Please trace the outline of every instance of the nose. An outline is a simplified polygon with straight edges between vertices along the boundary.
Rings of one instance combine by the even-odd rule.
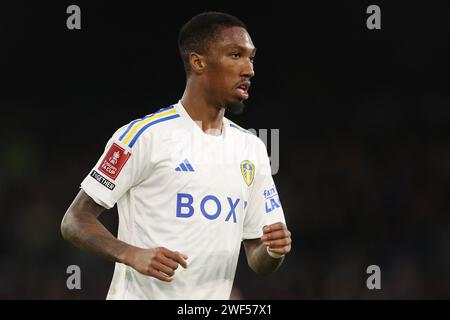
[[[243,67],[241,75],[243,77],[251,78],[254,77],[255,73],[254,71],[253,62],[249,59],[247,60],[245,60],[245,64]]]

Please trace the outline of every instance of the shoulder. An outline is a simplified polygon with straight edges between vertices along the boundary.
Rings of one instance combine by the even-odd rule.
[[[250,144],[252,147],[259,148],[264,148],[265,150],[265,145],[263,141],[258,137],[254,131],[247,130],[236,123],[227,118],[225,118],[226,122],[230,128],[232,133],[233,134],[237,135],[239,139],[244,139],[246,143],[246,144]]]
[[[116,141],[130,149],[132,149],[138,141],[142,141],[147,139],[151,136],[153,132],[157,131],[159,132],[169,130],[172,128],[175,120],[180,117],[180,116],[173,104],[169,106],[162,108],[155,112],[138,119],[136,119],[118,129],[115,133],[113,138]]]
[[[255,135],[252,132],[246,129],[245,129],[236,123],[225,117],[224,118],[228,126],[236,131],[241,133],[244,134],[248,134]]]

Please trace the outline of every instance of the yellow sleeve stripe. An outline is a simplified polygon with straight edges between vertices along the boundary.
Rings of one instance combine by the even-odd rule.
[[[129,142],[133,137],[139,130],[141,128],[152,121],[161,118],[175,114],[176,114],[176,111],[177,110],[173,109],[171,110],[156,114],[141,121],[137,122],[125,137],[123,141],[124,144],[128,144]]]
[[[246,130],[232,121],[230,119],[226,118],[230,123],[241,129]]]
[[[246,133],[251,133],[251,132],[238,125],[232,121],[227,118],[226,118],[230,123],[230,127],[233,127]]]

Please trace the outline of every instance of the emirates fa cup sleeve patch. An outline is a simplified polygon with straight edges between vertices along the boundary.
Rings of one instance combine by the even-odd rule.
[[[102,161],[98,169],[107,176],[112,179],[115,180],[126,163],[131,155],[131,153],[127,151],[115,143],[113,143],[109,150]]]

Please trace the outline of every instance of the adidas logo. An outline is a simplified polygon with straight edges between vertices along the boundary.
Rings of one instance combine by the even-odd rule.
[[[189,171],[193,172],[195,171],[192,166],[186,158],[175,170],[176,171]]]

